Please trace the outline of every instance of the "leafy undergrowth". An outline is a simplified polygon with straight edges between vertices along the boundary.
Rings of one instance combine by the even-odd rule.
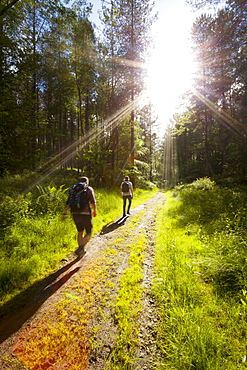
[[[97,362],[98,369],[117,370],[135,369],[136,360],[136,350],[139,343],[138,335],[139,331],[138,321],[142,304],[141,300],[143,291],[142,285],[143,275],[143,265],[145,252],[148,241],[148,235],[145,230],[147,223],[142,221],[146,215],[145,211],[140,211],[136,216],[132,216],[127,225],[117,232],[117,236],[108,241],[107,245],[103,244],[93,258],[88,260],[81,272],[77,274],[75,279],[60,293],[58,301],[54,303],[35,320],[32,325],[23,329],[19,334],[12,349],[15,355],[27,369],[43,370],[48,369],[59,369],[81,370],[90,368],[94,369]],[[154,204],[149,214],[153,215],[161,204]],[[13,358],[6,356],[4,364],[13,364]],[[19,364],[14,362],[17,369]]]
[[[164,369],[175,370],[228,370],[245,369],[247,356],[246,321],[247,298],[246,259],[246,189],[223,189],[218,187],[209,179],[201,179],[187,186],[180,186],[167,195],[167,201],[161,211],[158,203],[132,216],[127,224],[100,246],[99,251],[89,259],[82,270],[59,295],[54,303],[18,335],[13,350],[16,356],[27,369],[116,370]],[[142,313],[144,309],[142,295],[148,293],[154,300],[154,307],[157,311],[158,325],[151,328],[153,336],[152,356],[142,363],[138,357],[141,338]],[[152,292],[145,292],[143,283],[144,275],[144,260],[150,240],[147,233],[151,224],[146,222],[149,218],[154,220],[154,214],[158,214],[155,228],[156,234],[155,263],[152,282]],[[9,365],[13,358],[6,355],[5,364]],[[12,368],[23,369],[15,362]]]
[[[246,332],[246,258],[246,214],[245,210],[246,192],[238,189],[231,190],[219,188],[208,179],[203,179],[185,187],[181,187],[174,193],[170,195],[162,212],[158,217],[157,226],[159,231],[156,238],[156,274],[153,284],[153,289],[156,299],[161,321],[158,331],[158,344],[162,361],[157,363],[156,369],[183,370],[193,369],[204,370],[217,370],[222,369],[233,370],[246,368],[246,347],[247,343]]]

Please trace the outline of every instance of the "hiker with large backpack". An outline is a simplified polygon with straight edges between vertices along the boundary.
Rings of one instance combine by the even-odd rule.
[[[89,186],[89,181],[87,177],[81,177],[78,184],[76,184],[70,189],[67,201],[64,209],[63,216],[63,221],[67,216],[67,212],[70,210],[75,224],[78,232],[77,240],[78,242],[78,247],[75,252],[80,259],[86,252],[84,248],[90,238],[92,234],[92,216],[96,218],[96,201],[93,188]]]
[[[133,195],[133,187],[132,183],[129,178],[129,176],[125,176],[125,177],[122,183],[121,184],[121,189],[123,201],[123,217],[127,216],[126,215],[126,211],[127,199],[128,201],[127,213],[129,216],[130,212],[130,209],[132,201]]]

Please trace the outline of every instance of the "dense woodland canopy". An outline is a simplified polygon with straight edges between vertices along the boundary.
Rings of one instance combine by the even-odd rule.
[[[144,61],[152,18],[149,0],[141,0],[102,2],[102,21],[104,32],[103,37],[97,37],[93,24],[88,20],[93,7],[87,0],[66,2],[51,0],[45,1],[39,0],[29,1],[20,0],[7,9],[2,9],[0,62],[1,77],[1,172],[17,173],[26,169],[48,171],[61,166],[77,168],[99,183],[103,181],[113,183],[129,162],[133,172],[149,178],[149,168],[150,156],[148,148],[150,139],[150,124],[137,108],[138,97],[143,87]],[[136,162],[134,167],[134,155],[138,161],[138,168]]]
[[[245,181],[247,168],[246,160],[247,106],[247,3],[242,0],[228,0],[217,13],[207,12],[208,6],[221,3],[215,0],[190,0],[191,7],[206,9],[192,26],[192,35],[196,57],[198,61],[194,89],[185,96],[186,108],[183,113],[175,115],[165,137],[161,141],[154,129],[155,119],[151,103],[142,108],[138,99],[142,90],[145,72],[144,64],[150,44],[150,28],[155,19],[152,0],[102,0],[101,18],[103,33],[100,37],[90,19],[93,5],[87,0],[64,1],[48,0],[20,0],[16,1],[2,1],[0,7],[0,80],[1,127],[0,138],[1,151],[0,158],[2,175],[21,173],[26,170],[37,171],[43,174],[60,167],[77,168],[98,183],[116,184],[125,172],[129,173],[137,185],[143,186],[150,182],[173,185],[177,182],[188,181],[204,176]]]

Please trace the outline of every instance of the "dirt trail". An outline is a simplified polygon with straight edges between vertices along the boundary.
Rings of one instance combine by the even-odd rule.
[[[0,369],[5,370],[22,370],[26,369],[39,370],[71,370],[75,369],[86,370],[103,370],[114,347],[118,328],[112,312],[112,306],[119,288],[118,282],[121,275],[128,265],[128,260],[130,252],[130,245],[142,235],[148,240],[143,267],[143,285],[142,308],[139,321],[139,344],[135,357],[134,370],[156,369],[154,364],[157,353],[155,346],[155,328],[158,322],[158,318],[150,289],[152,275],[154,254],[154,224],[157,213],[164,202],[163,193],[158,193],[155,197],[138,207],[133,209],[129,218],[121,218],[106,227],[88,243],[86,255],[80,260],[74,259],[73,255],[68,256],[67,261],[63,261],[59,270],[47,277],[38,285],[21,294],[21,302],[25,293],[26,304],[17,306],[18,297],[9,308],[9,313],[0,315]]]

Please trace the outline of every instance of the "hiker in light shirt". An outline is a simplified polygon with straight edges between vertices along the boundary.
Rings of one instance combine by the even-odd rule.
[[[133,187],[132,183],[129,178],[129,176],[125,176],[125,177],[122,183],[121,184],[121,188],[123,203],[123,217],[127,216],[126,215],[126,211],[127,201],[128,200],[127,214],[129,215],[130,213],[130,209],[133,197]]]

